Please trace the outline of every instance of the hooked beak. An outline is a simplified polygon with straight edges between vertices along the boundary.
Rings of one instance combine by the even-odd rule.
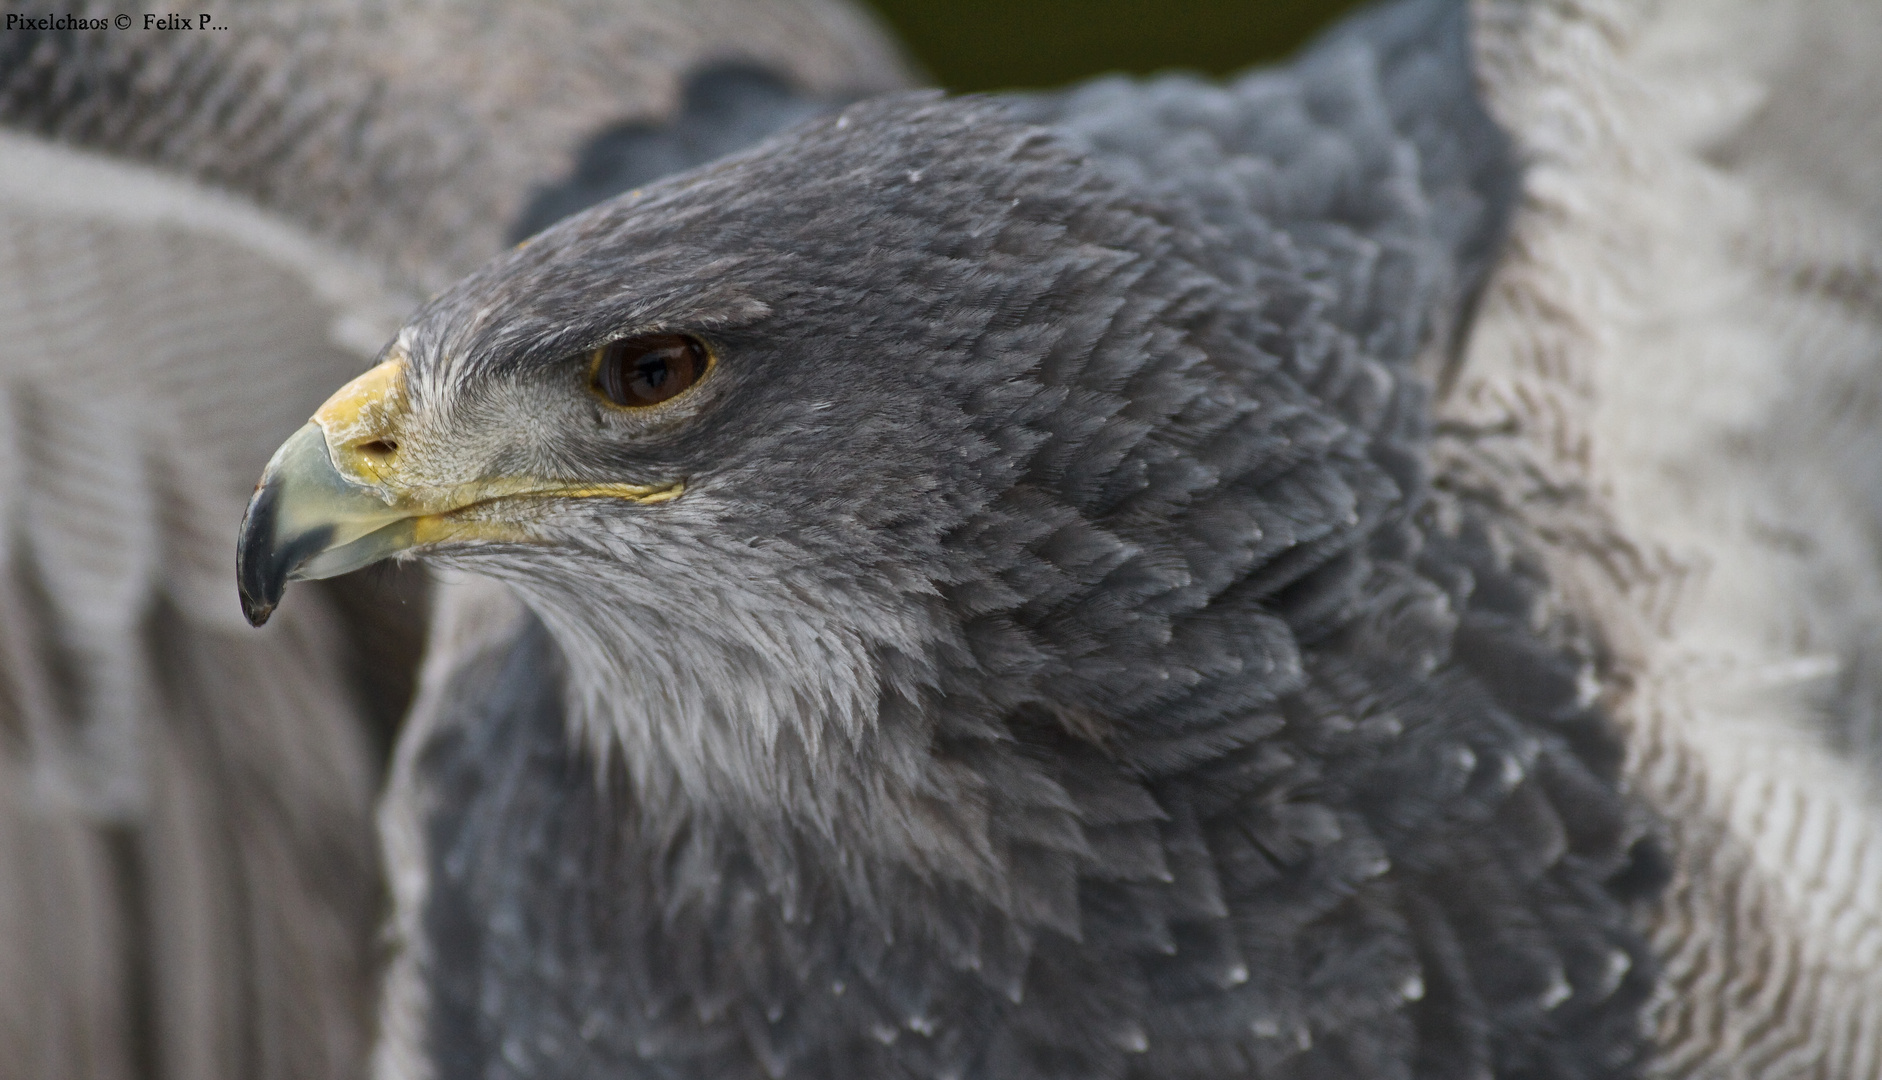
[[[403,364],[396,360],[381,364],[342,388],[300,429],[279,448],[268,463],[246,509],[238,549],[238,587],[245,615],[252,626],[262,626],[277,605],[289,580],[323,579],[359,568],[414,545],[420,511],[384,480],[396,442],[383,437],[403,410]]]
[[[349,483],[333,465],[323,429],[311,421],[280,447],[268,465],[245,513],[238,552],[238,585],[245,615],[252,626],[262,626],[280,600],[288,581],[328,578],[378,561],[414,545],[417,519],[398,506],[381,501],[371,491]]]
[[[571,483],[527,477],[481,478],[441,488],[411,484],[401,470],[400,436],[407,412],[404,361],[395,358],[374,368],[341,389],[272,456],[252,496],[242,524],[237,561],[238,588],[245,616],[254,627],[265,623],[281,599],[288,581],[331,578],[419,546],[462,540],[528,542],[535,539],[521,526],[470,511],[504,499],[601,496],[647,503],[669,502],[683,491],[682,483],[651,486]]]

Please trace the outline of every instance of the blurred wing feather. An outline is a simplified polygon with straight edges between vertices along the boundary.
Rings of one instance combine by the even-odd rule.
[[[1882,626],[1876,467],[1882,453],[1882,81],[1882,21],[1864,0],[1478,3],[1478,53],[1489,99],[1531,168],[1506,258],[1490,284],[1470,349],[1439,409],[1441,472],[1448,486],[1490,493],[1546,543],[1558,616],[1600,626],[1615,671],[1605,696],[1626,731],[1631,783],[1664,813],[1676,869],[1651,929],[1666,981],[1656,1016],[1662,1075],[1882,1077],[1882,754],[1878,754],[1877,630]]]
[[[373,318],[377,282],[313,240],[248,208],[146,171],[12,134],[0,136],[0,522],[0,701],[7,738],[0,759],[0,817],[10,841],[0,900],[0,1059],[24,1076],[182,1075],[348,1077],[364,1050],[375,875],[367,815],[377,779],[348,643],[333,606],[318,596],[260,634],[244,626],[228,583],[234,524],[271,443],[363,361],[332,341]]]

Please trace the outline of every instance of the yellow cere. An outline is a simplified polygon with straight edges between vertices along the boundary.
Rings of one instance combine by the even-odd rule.
[[[362,445],[395,438],[396,421],[405,408],[405,365],[402,357],[396,357],[373,368],[346,384],[323,404],[313,417],[324,433],[334,466],[349,480],[367,486],[376,486],[383,481],[374,459],[358,450]]]

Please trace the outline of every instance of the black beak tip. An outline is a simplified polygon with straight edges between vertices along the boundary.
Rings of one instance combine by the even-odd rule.
[[[246,619],[252,627],[259,628],[265,624],[275,609],[276,604],[257,600],[243,593],[241,597],[242,608]]]
[[[256,491],[244,516],[238,542],[237,563],[238,590],[244,615],[251,626],[259,627],[266,623],[281,599],[291,567],[287,555],[275,541],[276,494],[270,487],[262,486]]]

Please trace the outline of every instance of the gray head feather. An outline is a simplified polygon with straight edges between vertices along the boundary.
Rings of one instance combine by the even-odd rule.
[[[438,818],[439,837],[490,853],[472,869],[440,869],[439,925],[481,927],[476,948],[441,948],[435,987],[447,999],[480,978],[505,988],[503,1026],[571,1046],[565,981],[539,976],[544,955],[593,976],[597,1066],[648,1056],[711,1075],[1124,1075],[1362,1075],[1510,1073],[1608,1075],[1631,1068],[1651,969],[1623,903],[1650,876],[1638,818],[1614,790],[1612,730],[1575,690],[1576,659],[1529,631],[1535,576],[1475,508],[1434,503],[1424,481],[1420,352],[1442,349],[1495,242],[1513,177],[1499,135],[1470,103],[1467,68],[1428,66],[1459,53],[1460,22],[1444,4],[1393,8],[1288,73],[1214,89],[1177,81],[1017,102],[906,96],[859,105],[735,158],[565,221],[438,298],[408,326],[415,473],[445,478],[527,469],[576,481],[686,485],[682,497],[655,507],[584,498],[544,504],[530,524],[546,544],[442,549],[439,556],[512,581],[548,632],[519,638],[501,704],[467,707],[486,751],[439,750],[439,782],[490,792],[493,755],[528,773],[533,808]],[[692,333],[718,357],[699,387],[644,417],[616,413],[586,393],[584,351],[622,334]],[[606,928],[543,936],[516,927],[577,901],[610,911]],[[588,780],[566,786],[565,720],[583,743]],[[557,851],[587,871],[548,885]],[[448,1021],[454,1039],[485,1021]],[[519,671],[551,675],[537,694]]]

